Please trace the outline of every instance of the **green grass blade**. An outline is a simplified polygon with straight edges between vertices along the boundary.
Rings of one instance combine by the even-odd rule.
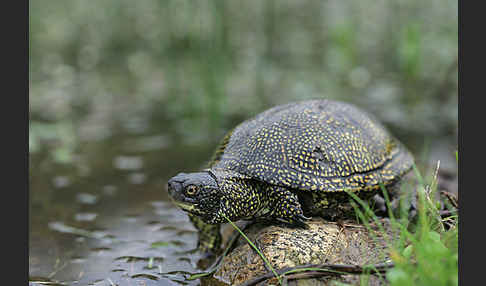
[[[387,233],[378,218],[375,214],[370,208],[368,204],[362,200],[355,194],[349,191],[345,191],[357,202],[358,202],[361,207],[365,210],[365,214],[370,217],[371,217],[375,224],[383,234],[384,239],[388,243],[389,241]],[[363,221],[365,225],[367,224]]]
[[[282,285],[282,280],[280,276],[275,270],[265,256],[253,243],[234,223],[227,217],[223,214],[224,218],[244,237],[250,245],[257,252],[267,265],[268,267],[273,273],[278,280],[280,285]]]

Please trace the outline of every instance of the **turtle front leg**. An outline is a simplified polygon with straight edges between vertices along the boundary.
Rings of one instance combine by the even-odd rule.
[[[218,253],[220,249],[222,240],[220,232],[220,224],[209,224],[205,223],[202,219],[192,214],[188,214],[190,220],[194,226],[198,231],[198,241],[197,246],[198,250],[205,254],[207,256],[212,256]]]
[[[269,197],[271,210],[270,215],[271,217],[283,222],[292,227],[308,228],[308,224],[306,222],[310,218],[305,217],[300,203],[296,194],[285,188],[276,186],[268,186],[267,193]]]

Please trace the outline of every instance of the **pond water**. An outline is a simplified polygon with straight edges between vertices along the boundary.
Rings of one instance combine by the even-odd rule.
[[[50,159],[47,152],[40,151],[30,157],[29,268],[29,285],[198,285],[199,281],[184,281],[187,272],[196,272],[197,255],[189,252],[196,247],[197,234],[184,213],[172,205],[167,196],[166,182],[169,177],[182,170],[199,169],[210,156],[213,146],[189,146],[172,144],[170,148],[163,144],[163,135],[150,135],[140,134],[136,136],[119,135],[106,140],[84,143],[82,156],[75,157],[72,164],[59,164]]]

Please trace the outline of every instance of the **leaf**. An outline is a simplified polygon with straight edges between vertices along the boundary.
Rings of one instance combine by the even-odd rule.
[[[402,255],[406,258],[410,258],[413,252],[413,245],[410,245],[408,246],[403,250]]]
[[[386,275],[387,279],[389,280],[392,285],[407,285],[407,281],[408,283],[410,280],[410,278],[408,274],[403,270],[399,268],[394,268],[390,270],[389,270]]]
[[[151,244],[151,248],[153,248],[166,247],[170,245],[170,243],[169,242],[161,241],[156,241],[158,242],[154,242]]]
[[[434,241],[435,242],[441,243],[440,238],[440,234],[434,231],[429,231],[428,235],[430,239]]]

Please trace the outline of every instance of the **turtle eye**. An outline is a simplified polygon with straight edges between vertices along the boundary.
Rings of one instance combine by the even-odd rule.
[[[191,185],[186,188],[186,194],[190,196],[191,196],[195,195],[198,191],[197,185],[196,187],[195,185]]]

